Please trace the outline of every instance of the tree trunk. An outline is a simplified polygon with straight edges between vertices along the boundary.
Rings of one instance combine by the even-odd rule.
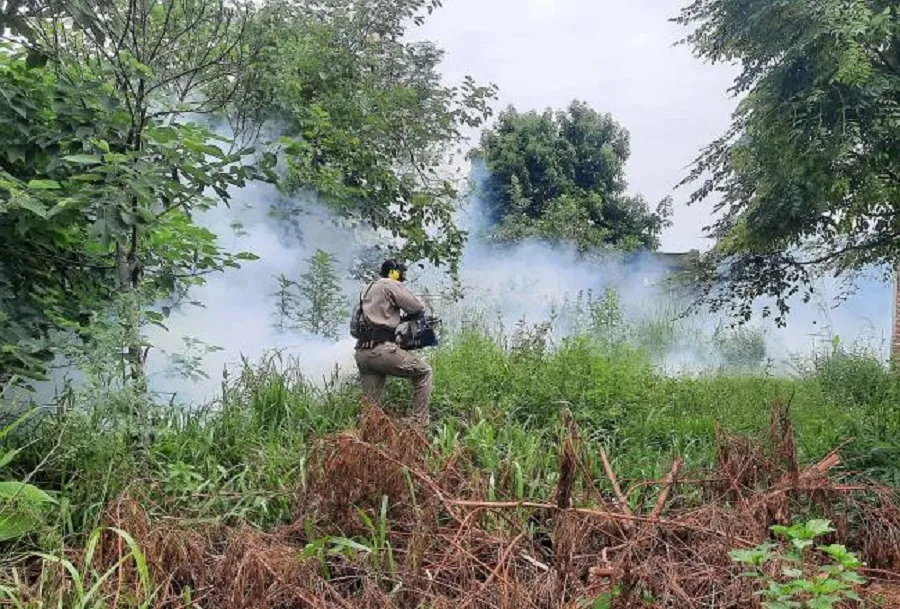
[[[900,365],[900,262],[895,266],[894,277],[893,315],[891,349],[891,365],[892,369],[897,370]]]
[[[125,332],[125,338],[127,377],[132,381],[138,398],[135,407],[135,414],[142,415],[146,409],[147,383],[140,325],[141,305],[137,290],[140,280],[138,263],[135,255],[137,234],[132,234],[132,244],[127,252],[122,246],[117,246],[117,265],[119,292],[124,298],[125,309],[122,321]]]

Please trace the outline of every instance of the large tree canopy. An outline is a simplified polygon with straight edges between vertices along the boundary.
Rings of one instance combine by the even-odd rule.
[[[630,153],[628,132],[608,114],[600,114],[583,103],[575,101],[566,110],[522,113],[511,107],[500,115],[497,125],[483,133],[479,149],[473,155],[484,163],[489,174],[484,185],[484,196],[496,238],[504,242],[530,238],[572,243],[582,250],[607,247],[630,250],[642,248],[657,249],[661,231],[667,224],[671,212],[669,199],[664,201],[652,213],[643,197],[626,194],[625,167]]]
[[[463,239],[450,220],[456,197],[453,179],[438,172],[465,127],[477,125],[488,115],[493,88],[478,86],[468,79],[458,88],[442,86],[436,69],[442,54],[430,44],[401,42],[409,28],[439,4],[432,0],[271,0],[260,3],[212,0],[62,0],[45,5],[29,1],[3,4],[0,29],[14,33],[16,41],[0,47],[0,183],[0,382],[16,371],[35,377],[51,354],[47,341],[55,334],[86,336],[91,317],[113,298],[129,301],[122,324],[127,329],[125,373],[142,384],[146,346],[141,329],[145,323],[164,323],[168,309],[159,302],[252,255],[223,252],[214,235],[196,223],[196,213],[229,200],[230,189],[258,179],[276,181],[289,192],[305,190],[318,194],[341,216],[388,232],[399,240],[408,259],[454,264]],[[231,127],[223,136],[210,130],[223,120]]]
[[[694,28],[686,40],[700,57],[716,62],[737,61],[741,68],[732,91],[743,97],[728,133],[705,149],[685,182],[699,181],[692,203],[717,194],[716,217],[708,232],[717,240],[702,277],[704,301],[715,308],[734,308],[745,320],[752,316],[752,303],[759,297],[775,298],[778,321],[783,323],[792,295],[810,295],[810,281],[819,276],[848,274],[873,266],[894,265],[900,257],[900,9],[894,0],[698,0],[683,10],[676,21]]]

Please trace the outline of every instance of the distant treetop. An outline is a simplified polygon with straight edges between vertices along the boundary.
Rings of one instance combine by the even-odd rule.
[[[642,196],[626,194],[625,166],[630,155],[629,134],[610,114],[601,114],[580,101],[573,101],[566,110],[521,113],[512,107],[501,113],[495,126],[483,132],[479,148],[471,155],[485,164],[490,176],[482,186],[482,193],[492,225],[491,236],[504,243],[532,238],[573,244],[583,251],[600,248],[628,249],[658,249],[660,232],[669,224],[671,201],[667,198],[652,212]]]

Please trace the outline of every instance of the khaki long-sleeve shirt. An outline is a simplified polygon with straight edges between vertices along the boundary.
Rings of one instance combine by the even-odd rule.
[[[394,328],[400,324],[402,314],[415,314],[425,311],[425,304],[400,282],[392,279],[382,278],[375,281],[368,290],[363,290],[362,306],[364,315],[372,324]]]

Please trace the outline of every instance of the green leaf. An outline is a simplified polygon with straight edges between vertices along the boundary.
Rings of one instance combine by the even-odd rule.
[[[21,449],[15,449],[8,451],[0,456],[0,468],[5,467],[10,464],[21,451]]]
[[[334,537],[330,539],[330,543],[335,546],[358,551],[365,553],[371,553],[372,549],[355,541],[345,538]]]
[[[69,179],[73,181],[86,182],[95,182],[100,181],[104,178],[101,174],[97,173],[82,173],[70,177]]]
[[[806,549],[814,543],[809,539],[793,539],[792,542],[793,545],[800,550]]]
[[[32,189],[39,190],[57,190],[61,188],[60,183],[54,180],[39,179],[37,180],[30,180],[28,183],[28,187]]]
[[[9,499],[18,498],[33,503],[57,503],[55,499],[42,490],[32,485],[23,482],[13,481],[0,482],[0,499]]]
[[[115,164],[125,163],[128,159],[128,155],[123,154],[119,153],[108,153],[103,155],[103,159],[106,163]]]
[[[805,528],[809,535],[816,537],[835,531],[831,526],[830,520],[814,519],[806,523]]]
[[[865,584],[866,580],[858,574],[854,572],[848,572],[841,575],[843,580],[849,583],[860,585]]]
[[[98,164],[102,162],[100,155],[77,154],[63,157],[64,160],[74,163],[81,164]]]
[[[0,516],[0,542],[3,542],[20,538],[34,530],[40,524],[38,520],[32,516],[23,514],[11,514],[4,516]]]
[[[11,423],[0,431],[0,439],[4,438],[16,428],[33,416],[37,415],[38,409],[34,408],[25,412],[18,417]]]
[[[40,201],[29,196],[20,196],[15,199],[16,205],[20,208],[31,212],[41,218],[47,219],[48,213],[48,209]]]

